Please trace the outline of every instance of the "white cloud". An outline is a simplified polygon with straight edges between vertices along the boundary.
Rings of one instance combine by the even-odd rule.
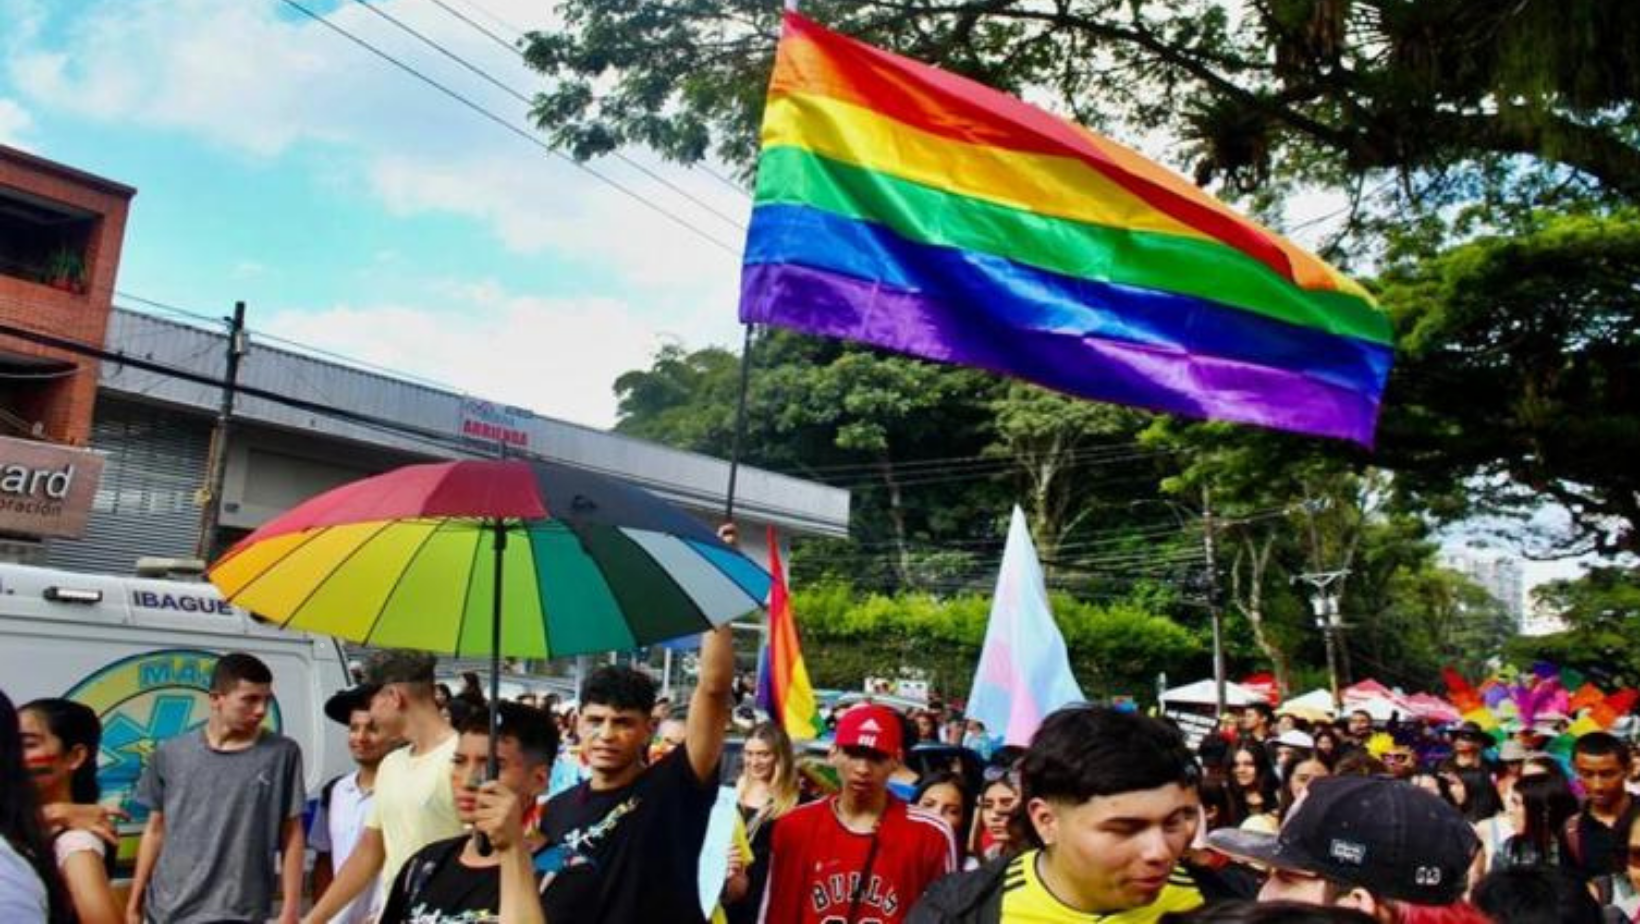
[[[623,303],[608,298],[546,299],[511,293],[494,282],[446,283],[431,294],[442,299],[439,309],[404,304],[342,305],[319,311],[282,311],[270,313],[257,326],[274,334],[392,369],[408,370],[483,398],[529,408],[537,413],[596,427],[610,427],[614,424],[616,404],[611,384],[620,373],[647,365],[661,338],[658,332]]]
[[[731,298],[742,233],[623,163],[603,162],[594,168],[619,179],[644,201],[677,212],[729,247],[729,253],[356,46],[324,26],[276,2],[222,3],[218,0],[104,0],[52,6],[49,34],[73,35],[73,45],[55,49],[45,41],[13,46],[4,69],[14,87],[36,107],[105,124],[131,124],[179,131],[242,157],[294,161],[314,150],[324,152],[314,181],[334,183],[343,195],[373,195],[394,214],[453,213],[483,221],[506,249],[520,253],[560,252],[613,283],[654,287],[716,301]],[[499,91],[358,4],[341,3],[325,18],[462,93],[531,135],[523,103]],[[542,85],[516,54],[432,4],[411,0],[376,0],[373,8],[398,18],[526,96]],[[548,24],[546,3],[488,0],[476,17],[503,39]],[[646,158],[643,162],[743,224],[750,202],[714,181]]]
[[[22,149],[29,148],[27,136],[34,123],[31,114],[14,100],[0,97],[0,144]]]

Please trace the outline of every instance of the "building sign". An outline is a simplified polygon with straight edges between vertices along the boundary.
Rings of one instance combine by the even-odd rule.
[[[463,398],[461,408],[460,430],[463,437],[473,440],[529,449],[530,443],[528,428],[533,415],[527,410],[470,398]]]
[[[86,522],[104,465],[103,457],[93,452],[34,441],[0,437],[0,531],[25,535],[77,538],[84,534]]]

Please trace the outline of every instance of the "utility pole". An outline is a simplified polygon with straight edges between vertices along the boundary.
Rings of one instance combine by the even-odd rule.
[[[201,492],[202,514],[196,550],[197,556],[208,563],[215,557],[222,496],[240,360],[249,351],[244,322],[246,305],[243,301],[237,301],[229,325],[228,351],[220,404],[213,434],[208,461],[207,480]]]
[[[1216,715],[1222,717],[1226,708],[1226,669],[1224,655],[1222,613],[1219,602],[1216,560],[1216,542],[1214,522],[1209,489],[1204,485],[1201,492],[1204,535],[1204,545],[1206,576],[1205,588],[1211,624],[1213,672],[1215,691]]]
[[[1340,636],[1344,626],[1340,615],[1338,594],[1330,591],[1331,586],[1349,574],[1349,569],[1301,574],[1293,579],[1308,584],[1312,588],[1311,604],[1316,626],[1321,629],[1324,639],[1332,698],[1335,708],[1342,708],[1340,680]]]

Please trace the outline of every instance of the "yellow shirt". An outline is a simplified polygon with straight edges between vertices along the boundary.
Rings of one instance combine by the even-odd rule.
[[[403,747],[388,754],[381,762],[376,776],[373,801],[365,822],[366,827],[381,830],[385,851],[381,880],[384,890],[389,889],[403,864],[420,848],[430,843],[459,835],[464,831],[455,811],[450,777],[452,762],[459,736],[452,732],[444,742],[422,754],[411,756],[409,747]]]
[[[1002,924],[1153,924],[1165,913],[1191,910],[1204,904],[1202,896],[1186,872],[1176,867],[1155,901],[1146,906],[1106,915],[1091,914],[1075,910],[1063,904],[1043,884],[1036,871],[1037,850],[1031,850],[1015,858],[1005,871],[1001,915]]]

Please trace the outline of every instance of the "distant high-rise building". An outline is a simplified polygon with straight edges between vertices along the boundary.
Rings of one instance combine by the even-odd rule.
[[[1498,556],[1484,556],[1462,551],[1447,550],[1440,558],[1445,566],[1466,575],[1503,606],[1517,627],[1523,631],[1526,627],[1526,606],[1523,571],[1519,562],[1514,558]]]

